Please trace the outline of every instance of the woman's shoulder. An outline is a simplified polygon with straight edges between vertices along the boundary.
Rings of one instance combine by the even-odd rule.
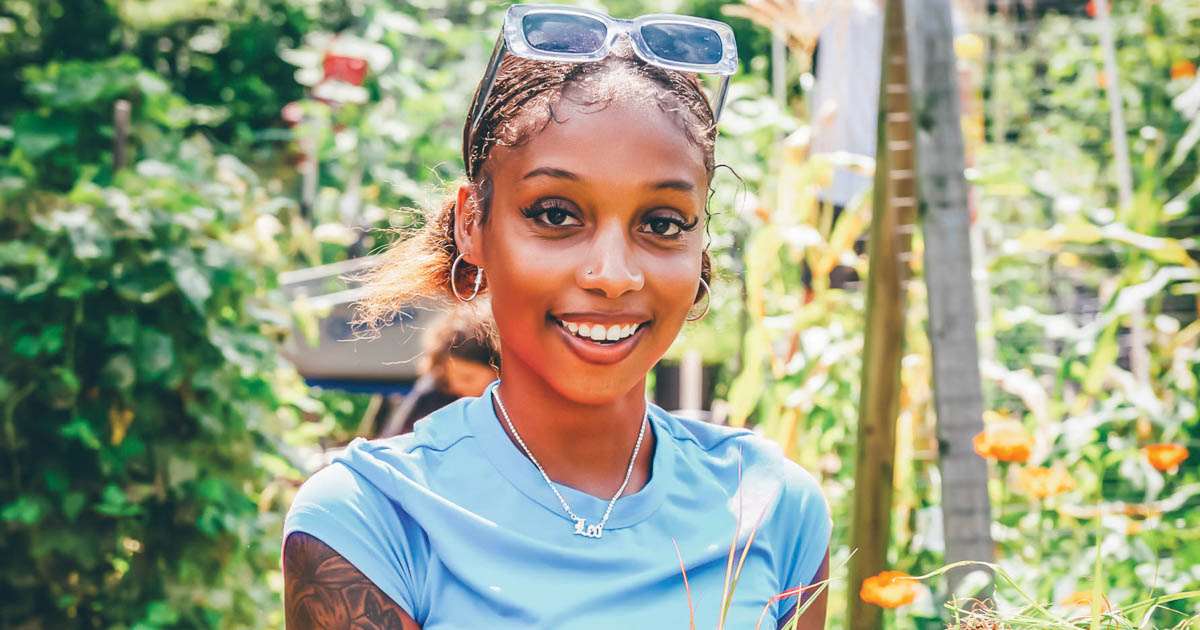
[[[299,505],[341,504],[363,500],[373,494],[393,494],[401,487],[428,487],[436,482],[430,476],[450,458],[470,459],[470,455],[460,456],[458,447],[470,434],[465,419],[466,409],[471,399],[462,399],[444,407],[416,423],[413,432],[386,438],[372,439],[357,438],[334,454],[329,465],[312,474],[301,488],[297,499],[304,499]]]
[[[687,458],[704,463],[706,467],[722,470],[730,475],[735,475],[750,479],[768,479],[781,482],[781,497],[782,501],[825,505],[825,500],[819,483],[813,475],[800,465],[787,457],[776,442],[748,429],[715,424],[673,415],[655,407],[657,417]]]

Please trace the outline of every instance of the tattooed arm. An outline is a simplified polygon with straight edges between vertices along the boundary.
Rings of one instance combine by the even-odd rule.
[[[341,555],[316,538],[301,532],[295,532],[287,538],[284,549],[286,630],[420,630],[418,624],[395,602]]]

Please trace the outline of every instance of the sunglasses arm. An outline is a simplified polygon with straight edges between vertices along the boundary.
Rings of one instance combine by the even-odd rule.
[[[730,85],[731,75],[724,75],[717,92],[716,101],[713,109],[714,115],[714,123],[719,120],[725,104],[729,83]]]
[[[502,33],[498,38],[486,71],[478,89],[471,109],[469,122],[463,140],[464,155],[470,150],[471,142],[482,115],[493,84],[500,68],[501,62],[507,51],[504,34]]]

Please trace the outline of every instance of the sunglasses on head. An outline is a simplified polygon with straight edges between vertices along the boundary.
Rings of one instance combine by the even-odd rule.
[[[469,121],[464,137],[464,147],[468,146],[480,121],[487,99],[504,55],[509,54],[528,59],[561,62],[582,62],[597,61],[606,57],[620,35],[628,36],[638,57],[650,64],[674,71],[723,75],[713,106],[714,122],[720,116],[731,75],[737,70],[738,58],[733,31],[726,23],[689,16],[662,14],[645,15],[631,20],[613,18],[601,12],[580,8],[555,5],[519,4],[508,7],[502,30],[470,112]]]

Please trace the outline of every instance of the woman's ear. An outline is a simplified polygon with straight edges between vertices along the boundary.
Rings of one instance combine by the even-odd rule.
[[[455,208],[454,227],[454,237],[459,252],[469,264],[480,266],[480,215],[476,197],[473,193],[472,183],[464,182],[458,186]]]

